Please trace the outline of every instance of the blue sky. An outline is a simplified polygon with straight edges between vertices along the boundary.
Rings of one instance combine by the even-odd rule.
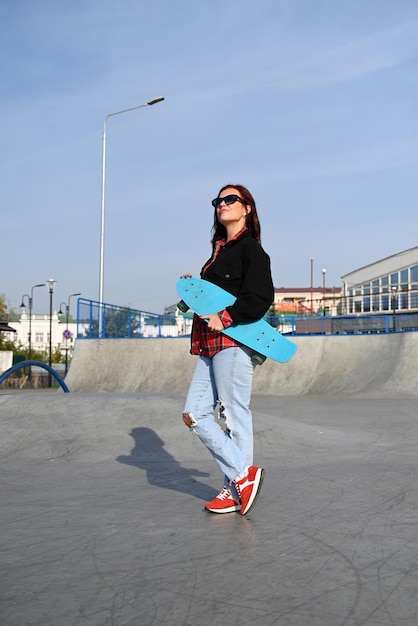
[[[275,287],[309,286],[312,258],[315,285],[322,285],[322,268],[326,268],[326,285],[340,287],[342,274],[417,245],[418,216],[418,3],[414,0],[140,0],[3,0],[0,6],[1,242],[0,292],[15,309],[33,285],[55,278],[54,310],[75,291],[92,300],[99,297],[99,266],[102,136],[104,116],[164,95],[164,103],[111,117],[107,125],[105,282],[104,301],[158,313],[177,300],[175,284],[180,273],[197,273],[210,254],[210,233],[213,217],[210,201],[226,182],[246,184],[256,198],[262,226],[263,245],[271,258]],[[34,313],[49,312],[47,288],[34,291]]]

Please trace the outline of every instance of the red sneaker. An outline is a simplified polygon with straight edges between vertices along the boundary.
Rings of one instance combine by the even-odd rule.
[[[234,482],[237,492],[240,497],[241,505],[240,511],[241,515],[246,514],[254,505],[260,490],[264,476],[264,470],[255,466],[249,466],[243,476]]]
[[[215,513],[219,513],[219,514],[232,512],[236,511],[240,511],[241,505],[232,496],[230,489],[224,487],[218,495],[210,502],[205,505],[205,510]]]

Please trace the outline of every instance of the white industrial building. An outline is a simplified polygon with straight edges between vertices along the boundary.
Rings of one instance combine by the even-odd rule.
[[[343,310],[345,314],[363,314],[380,313],[395,311],[404,313],[413,312],[418,312],[418,247],[414,247],[363,267],[342,276],[342,288]]]

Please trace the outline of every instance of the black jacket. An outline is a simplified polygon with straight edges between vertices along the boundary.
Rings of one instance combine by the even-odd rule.
[[[205,271],[201,270],[201,277],[219,286],[238,298],[234,304],[226,308],[232,319],[234,324],[244,322],[251,322],[260,319],[266,314],[274,299],[274,289],[271,274],[269,257],[262,247],[252,236],[249,230],[245,230],[237,239],[227,242],[220,250],[215,260]]]

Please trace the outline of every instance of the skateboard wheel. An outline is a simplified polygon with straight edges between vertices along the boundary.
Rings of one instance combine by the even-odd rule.
[[[185,313],[189,310],[189,306],[183,301],[185,300],[180,300],[182,301],[178,302],[177,307],[181,312]]]
[[[258,353],[254,353],[251,358],[252,362],[257,365],[261,365],[263,364],[267,357]]]

